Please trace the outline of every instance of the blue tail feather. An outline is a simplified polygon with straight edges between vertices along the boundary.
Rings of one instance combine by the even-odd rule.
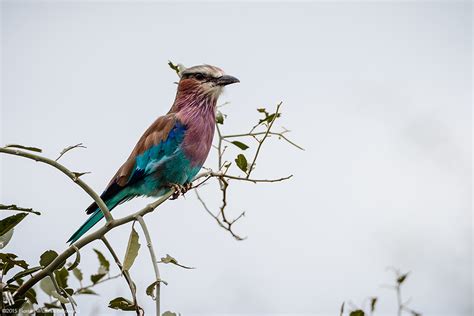
[[[104,216],[102,212],[98,206],[94,203],[87,209],[89,214],[91,214],[85,223],[72,235],[67,242],[71,244],[77,241],[81,237],[97,223],[101,220]],[[116,196],[110,200],[105,202],[110,211],[118,205],[124,201],[130,199],[130,197],[128,197],[124,194],[119,194],[119,196]]]
[[[71,236],[67,242],[71,244],[75,242],[105,216],[103,214],[100,209],[98,209],[92,214],[91,214],[87,221]]]

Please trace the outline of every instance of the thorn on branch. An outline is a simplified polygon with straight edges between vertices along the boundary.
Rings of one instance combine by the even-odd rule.
[[[77,181],[77,179],[86,174],[90,174],[92,172],[73,172],[73,173],[75,177],[74,181]]]

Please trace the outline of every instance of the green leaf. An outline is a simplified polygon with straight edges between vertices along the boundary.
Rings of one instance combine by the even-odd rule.
[[[0,267],[3,271],[5,275],[9,270],[15,266],[18,266],[24,269],[28,269],[28,263],[27,263],[23,260],[17,260],[17,255],[10,253],[0,253]]]
[[[166,284],[164,285],[168,285],[168,283],[166,281],[162,280],[156,280],[148,286],[147,286],[146,290],[146,294],[154,299],[155,299],[155,294],[154,294],[156,286],[159,282]]]
[[[66,288],[62,289],[69,295],[72,296],[74,294],[74,290],[71,288]]]
[[[37,297],[36,291],[32,288],[31,288],[27,290],[23,297],[19,298],[22,299],[26,298],[32,303],[37,304],[37,302],[36,295]],[[19,286],[15,285],[10,283],[11,284],[7,284],[3,289],[4,292],[8,292],[13,293],[17,290],[18,290]],[[9,308],[13,308],[11,305],[7,307]],[[19,300],[18,299],[14,301],[16,302]],[[21,305],[18,306],[18,307],[19,308]]]
[[[409,273],[410,272],[403,274],[398,277],[397,279],[397,283],[400,285],[405,281]]]
[[[130,234],[128,243],[127,248],[123,262],[123,270],[125,271],[129,271],[133,264],[138,254],[140,248],[139,237],[137,233],[134,228],[133,226]]]
[[[43,308],[39,308],[36,310],[34,315],[37,316],[54,316],[54,312],[49,310],[47,307],[41,307]]]
[[[98,295],[97,293],[90,289],[82,289],[78,291],[77,294],[81,294],[94,295]]]
[[[44,303],[45,308],[50,309],[62,309],[62,307],[58,305],[49,303]]]
[[[41,153],[42,151],[42,149],[35,147],[25,146],[17,144],[10,144],[8,145],[7,145],[3,148],[15,148],[27,150]]]
[[[8,205],[0,204],[0,210],[6,210],[19,211],[23,212],[32,213],[37,215],[41,215],[42,214],[38,211],[36,211],[31,208],[26,208],[20,207],[14,204]]]
[[[178,74],[178,77],[180,73],[180,69],[179,65],[176,65],[174,64],[170,61],[168,61],[168,66]]]
[[[40,266],[36,266],[38,267],[35,267],[21,271],[16,274],[10,279],[6,282],[8,283],[11,283],[18,279],[20,279],[39,270],[41,270],[42,267]]]
[[[58,254],[56,251],[52,250],[47,250],[47,251],[43,253],[40,257],[40,259],[39,264],[44,267],[48,266],[58,255]]]
[[[55,288],[50,278],[48,277],[44,278],[40,281],[40,287],[48,296],[52,296],[52,292],[56,289]]]
[[[92,282],[93,283],[95,284],[96,283],[102,279],[106,274],[93,274],[95,275],[91,275],[90,278]]]
[[[17,279],[16,281],[19,286],[20,286],[24,283],[23,279],[19,278],[21,279]]]
[[[69,302],[68,298],[60,294],[55,290],[54,289],[51,293],[51,296],[58,300],[62,303],[65,304],[69,303]]]
[[[32,311],[34,311],[34,308],[33,303],[29,302],[25,302],[20,309],[18,315],[32,315]]]
[[[274,114],[267,115],[264,119],[259,120],[259,124],[266,122],[270,123],[270,122],[277,118],[281,117],[281,112],[280,114],[279,112],[277,116],[276,113],[272,113]],[[276,114],[276,118],[275,117]]]
[[[170,311],[167,311],[163,313],[162,316],[177,316],[179,315],[175,313]]]
[[[38,304],[37,300],[36,296],[37,297],[36,291],[32,288],[30,288],[25,294],[25,296],[30,302],[34,304]]]
[[[14,310],[21,309],[21,308],[24,304],[25,302],[26,304],[27,300],[23,298],[22,298],[15,300],[15,301],[13,305],[9,305],[8,308],[12,310]]]
[[[365,315],[364,311],[359,309],[360,310],[357,310],[350,312],[349,316],[363,316]]]
[[[108,307],[114,309],[128,311],[134,311],[135,309],[135,305],[129,300],[122,297],[118,297],[110,301]]]
[[[242,154],[239,154],[235,160],[235,161],[237,165],[243,172],[247,172],[248,164],[246,157]]]
[[[186,269],[194,269],[196,268],[186,266],[179,264],[177,260],[173,257],[172,257],[168,254],[167,253],[166,257],[161,258],[161,261],[159,262],[167,264],[170,263]]]
[[[95,249],[93,249],[96,253],[98,257],[99,263],[100,261],[100,266],[104,268],[103,269],[99,269],[99,273],[104,273],[108,272],[110,268],[110,264],[108,260],[105,257],[99,250]]]
[[[155,297],[154,292],[156,287],[157,281],[155,281],[146,288],[146,294],[154,299],[155,299]]]
[[[63,267],[63,268],[59,270],[55,270],[54,273],[57,282],[60,288],[65,288],[68,286],[67,283],[68,278],[69,274],[67,270]]]
[[[257,108],[257,111],[261,113],[265,113],[267,117],[268,115],[268,113],[265,108]]]
[[[370,308],[372,314],[375,310],[375,307],[378,299],[377,297],[372,297],[370,300]]]
[[[233,141],[232,144],[233,144],[241,149],[241,150],[245,150],[249,148],[249,146],[239,141]]]
[[[217,110],[216,117],[216,123],[223,125],[224,123],[224,116],[222,112],[218,111]]]
[[[77,303],[72,296],[74,294],[74,290],[70,288],[65,288],[67,289],[63,289],[63,293],[68,300],[73,306],[77,306]]]
[[[167,253],[166,257],[162,257],[161,260],[161,262],[166,264],[171,263],[176,264],[178,263],[176,259],[172,257],[168,254]]]
[[[83,275],[80,269],[78,268],[74,268],[72,271],[73,275],[80,281],[84,280],[83,279]]]
[[[0,221],[0,236],[4,235],[24,219],[28,214],[26,213],[19,213],[21,214],[16,214],[8,217]]]
[[[0,249],[2,249],[7,246],[10,241],[12,237],[14,232],[14,228],[12,228],[6,233],[1,236],[0,237]]]

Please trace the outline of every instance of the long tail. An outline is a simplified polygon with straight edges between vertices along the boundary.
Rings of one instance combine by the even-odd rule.
[[[102,212],[94,201],[87,209],[87,214],[91,214],[87,221],[71,236],[67,242],[71,244],[78,240],[82,236],[89,230],[104,217]],[[118,195],[107,201],[106,200],[106,204],[110,211],[118,205],[123,202],[129,199],[128,197],[123,194],[118,194]]]

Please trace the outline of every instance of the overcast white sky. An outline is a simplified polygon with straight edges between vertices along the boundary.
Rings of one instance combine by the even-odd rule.
[[[363,3],[225,3],[160,3],[42,2],[2,1],[2,74],[1,143],[18,143],[42,147],[46,156],[55,157],[63,147],[83,141],[87,148],[69,154],[61,161],[73,170],[93,172],[83,179],[100,192],[132,149],[139,136],[156,117],[165,113],[174,99],[176,76],[167,68],[168,59],[188,65],[210,63],[241,79],[241,84],[229,87],[220,101],[230,101],[225,131],[230,133],[246,131],[256,118],[255,108],[284,102],[281,124],[292,130],[291,137],[306,149],[303,153],[275,140],[266,145],[254,176],[269,178],[295,174],[289,182],[268,185],[232,184],[229,210],[235,216],[245,210],[247,215],[235,229],[249,239],[238,243],[214,223],[193,196],[168,203],[147,219],[159,255],[171,254],[183,263],[198,268],[190,271],[168,266],[161,267],[162,277],[170,284],[162,290],[163,307],[189,315],[214,313],[335,315],[344,299],[360,304],[367,296],[380,296],[380,312],[394,314],[395,294],[380,286],[391,282],[390,265],[412,272],[403,291],[412,300],[411,307],[428,315],[470,315],[472,311],[471,115],[472,61],[472,6],[470,2],[446,3],[415,2]],[[40,217],[29,216],[19,227],[7,249],[32,262],[46,249],[64,250],[67,238],[86,218],[83,211],[90,203],[88,196],[55,170],[27,160],[1,156],[1,202],[34,207],[44,212]],[[123,279],[97,288],[102,295],[78,297],[81,314],[116,314],[104,306],[113,296],[129,296]],[[139,286],[139,302],[150,310],[154,304],[143,292],[154,276],[144,246],[131,272]],[[123,254],[131,227],[123,227],[110,234],[110,240]],[[96,259],[90,247],[82,251],[81,268],[87,273],[96,272]],[[148,203],[150,199],[137,199],[113,212],[122,215]],[[214,185],[202,191],[212,207],[218,207],[219,198]],[[231,160],[238,151],[229,151]]]

